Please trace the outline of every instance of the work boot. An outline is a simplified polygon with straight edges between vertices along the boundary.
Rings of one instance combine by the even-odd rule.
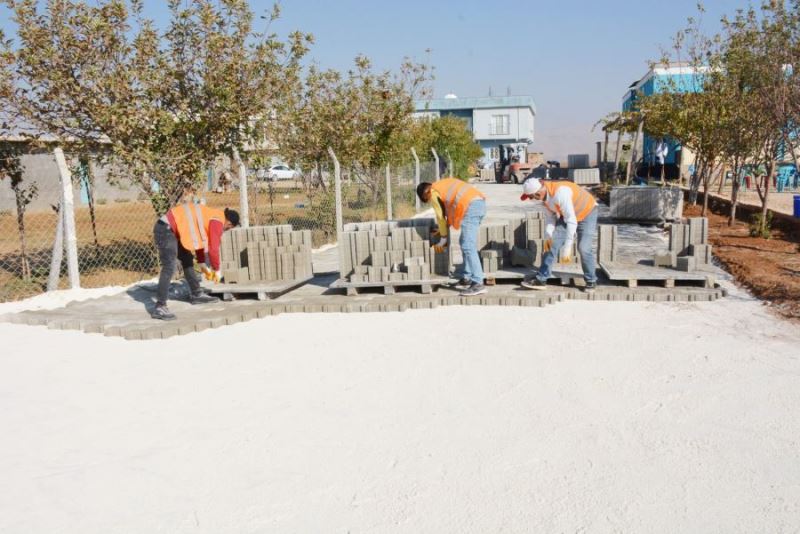
[[[545,290],[547,287],[547,283],[542,281],[534,277],[524,281],[520,283],[523,288],[537,290]]]
[[[462,290],[459,295],[466,297],[475,296],[487,293],[488,289],[482,284],[474,282],[472,282],[469,288]]]
[[[467,289],[471,287],[473,283],[469,278],[463,278],[456,283],[452,286],[452,287],[456,289],[463,290]]]
[[[193,305],[206,304],[219,302],[220,299],[218,297],[206,294],[202,292],[195,295],[190,296],[190,303]]]
[[[167,321],[171,321],[176,319],[176,317],[168,308],[165,304],[157,303],[155,307],[151,313],[151,317],[155,319]]]
[[[597,283],[595,282],[586,282],[582,292],[591,293],[595,291],[597,287]]]

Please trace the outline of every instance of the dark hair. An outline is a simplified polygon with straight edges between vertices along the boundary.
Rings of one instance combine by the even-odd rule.
[[[226,220],[230,222],[234,227],[240,226],[240,216],[238,212],[234,210],[229,208],[225,208],[224,213]]]
[[[427,182],[423,182],[419,183],[416,189],[417,196],[422,200],[424,201],[423,196],[423,194],[429,190],[431,186],[431,183]]]

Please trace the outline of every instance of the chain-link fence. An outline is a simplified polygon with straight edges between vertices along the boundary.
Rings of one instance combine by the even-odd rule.
[[[62,208],[63,198],[60,172],[52,150],[44,148],[27,150],[13,155],[16,147],[11,151],[4,151],[7,158],[13,157],[20,173],[5,173],[0,186],[0,301],[14,300],[37,294],[46,290],[67,287],[68,261],[62,250],[66,240]],[[129,283],[157,273],[158,262],[152,240],[154,209],[136,187],[120,181],[111,182],[105,169],[89,159],[67,156],[74,206],[74,223],[81,286],[96,287]]]
[[[22,299],[52,289],[69,287],[68,254],[64,253],[67,237],[62,209],[63,195],[61,174],[52,147],[13,147],[12,152],[4,151],[0,154],[13,153],[19,168],[15,179],[7,168],[0,168],[0,259],[0,302]],[[157,276],[159,265],[152,234],[156,214],[151,204],[139,187],[111,177],[105,168],[92,159],[66,154],[73,199],[78,271],[82,288],[127,284]],[[311,230],[315,247],[336,242],[336,204],[333,161],[325,161],[319,169],[303,173],[291,171],[289,176],[274,176],[262,169],[247,168],[246,207],[240,194],[237,166],[226,161],[209,170],[207,184],[200,196],[210,207],[246,209],[250,225],[290,224],[298,230]],[[377,220],[410,218],[416,213],[415,183],[417,170],[414,159],[409,158],[394,165],[387,167],[366,170],[342,169],[342,223]],[[419,176],[420,181],[436,181],[436,163],[420,153]]]

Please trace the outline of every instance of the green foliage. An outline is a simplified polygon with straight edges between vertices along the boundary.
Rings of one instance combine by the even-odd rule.
[[[322,70],[312,65],[297,91],[285,94],[279,103],[278,112],[280,127],[276,129],[274,138],[279,145],[281,154],[294,163],[309,169],[329,160],[328,147],[333,149],[343,168],[353,170],[361,181],[376,190],[381,180],[384,166],[405,156],[408,148],[404,141],[406,130],[410,127],[415,97],[427,94],[431,71],[428,65],[405,60],[397,73],[373,71],[370,61],[364,56],[358,56],[352,69],[345,73],[334,70]]]
[[[749,228],[749,235],[752,237],[760,237],[766,239],[771,239],[771,231],[773,215],[772,211],[767,210],[766,217],[762,217],[761,213],[753,214]]]
[[[146,16],[139,0],[48,1],[42,8],[36,0],[4,0],[19,28],[17,43],[0,43],[0,103],[33,127],[76,143],[78,152],[96,152],[106,146],[109,158],[146,192],[157,213],[164,210],[202,182],[202,172],[215,157],[262,140],[278,96],[291,91],[298,78],[299,62],[312,38],[296,31],[284,43],[273,34],[253,30],[253,14],[246,0],[170,0],[171,23],[162,34]],[[16,91],[3,90],[4,84],[16,86]],[[279,14],[274,9],[270,20]]]
[[[409,128],[408,143],[415,148],[418,155],[423,158],[430,154],[430,148],[435,148],[439,157],[447,161],[448,156],[452,158],[455,176],[464,179],[469,178],[469,167],[483,155],[482,149],[473,139],[472,134],[468,129],[466,123],[457,117],[448,116],[431,119],[422,119],[417,121]]]

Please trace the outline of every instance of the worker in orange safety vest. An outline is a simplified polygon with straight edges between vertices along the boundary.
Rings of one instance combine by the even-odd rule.
[[[593,238],[597,231],[597,202],[588,191],[572,182],[566,181],[544,181],[530,177],[523,182],[523,193],[520,200],[534,200],[543,202],[546,212],[545,232],[541,265],[536,275],[522,282],[522,286],[528,289],[545,289],[547,280],[551,276],[553,264],[557,258],[561,263],[569,263],[573,260],[572,255],[573,245],[577,234],[578,250],[587,291],[594,291],[597,281],[595,255],[592,247]]]
[[[483,285],[484,275],[477,247],[479,226],[486,213],[485,196],[476,188],[457,178],[445,178],[433,183],[423,182],[418,185],[417,194],[421,201],[432,205],[438,228],[434,233],[434,238],[438,235],[439,241],[433,245],[436,252],[443,252],[448,245],[449,235],[449,227],[461,231],[459,242],[463,257],[463,263],[460,271],[460,281],[454,286],[462,290],[460,294],[464,296],[473,296],[486,293],[488,289]]]
[[[235,210],[211,208],[195,202],[184,202],[167,211],[154,225],[154,239],[158,250],[161,267],[159,278],[156,304],[151,314],[154,319],[173,320],[176,316],[166,307],[170,283],[176,268],[176,259],[180,261],[190,290],[190,303],[197,304],[216,302],[218,298],[205,294],[202,290],[194,268],[194,260],[196,255],[208,280],[220,281],[220,248],[222,235],[224,231],[239,225],[239,214]]]

